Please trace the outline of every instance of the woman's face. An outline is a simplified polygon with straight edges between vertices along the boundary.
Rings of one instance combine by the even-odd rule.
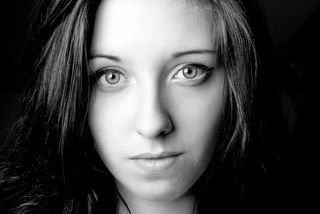
[[[160,201],[177,199],[187,193],[190,188],[204,171],[208,164],[215,148],[221,116],[225,101],[224,86],[225,76],[223,71],[216,67],[215,38],[211,24],[199,8],[184,0],[109,0],[102,2],[97,11],[90,53],[91,55],[90,64],[92,72],[96,75],[96,81],[90,105],[89,120],[90,126],[98,151],[107,167],[114,177],[119,190],[125,197],[132,196],[147,200]]]

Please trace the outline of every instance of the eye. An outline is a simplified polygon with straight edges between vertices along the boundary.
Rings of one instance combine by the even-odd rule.
[[[204,80],[212,73],[212,69],[214,68],[208,68],[207,66],[200,64],[187,64],[189,65],[185,65],[177,71],[173,77],[175,80],[182,81],[195,81],[200,80],[198,81]]]
[[[122,72],[119,71],[115,69],[102,69],[98,71],[97,72],[96,76],[98,84],[105,86],[114,87],[115,87],[123,83],[124,80],[125,82],[125,77]]]

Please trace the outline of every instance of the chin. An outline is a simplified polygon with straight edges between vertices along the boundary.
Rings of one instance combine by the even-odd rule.
[[[179,186],[179,184],[174,184],[176,185],[170,184],[160,184],[154,183],[156,184],[147,185],[143,188],[136,188],[136,190],[140,190],[135,194],[137,195],[145,200],[151,201],[158,202],[172,201],[177,199],[186,193],[189,188]]]

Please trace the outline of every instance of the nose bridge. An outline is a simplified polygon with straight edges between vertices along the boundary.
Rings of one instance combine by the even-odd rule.
[[[164,96],[164,92],[161,88],[160,84],[159,84],[154,81],[151,81],[144,84],[139,87],[139,100],[137,108],[136,121],[136,129],[139,134],[145,137],[149,138],[156,137],[160,135],[167,134],[172,130],[172,123],[166,103],[165,97]]]

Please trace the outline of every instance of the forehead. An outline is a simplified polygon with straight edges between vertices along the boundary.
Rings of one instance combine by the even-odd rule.
[[[119,51],[131,49],[135,51],[144,51],[148,50],[153,52],[159,49],[169,52],[173,49],[178,49],[209,48],[213,48],[214,35],[211,23],[203,12],[201,8],[190,2],[190,0],[103,0],[97,11],[91,48],[91,52]]]

